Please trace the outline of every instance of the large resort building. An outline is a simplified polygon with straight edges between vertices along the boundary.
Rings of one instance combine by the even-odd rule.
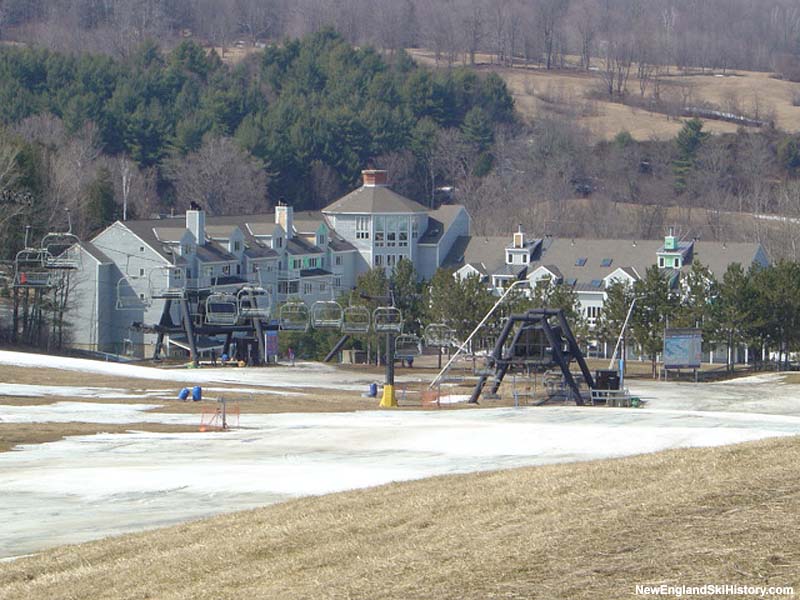
[[[207,216],[202,209],[189,210],[182,217],[116,222],[78,248],[80,268],[73,281],[71,318],[73,346],[88,350],[146,357],[156,343],[156,334],[134,324],[157,324],[163,317],[167,290],[180,290],[190,297],[201,298],[200,290],[223,291],[234,295],[246,285],[268,290],[272,307],[292,299],[309,303],[340,298],[354,288],[358,276],[375,266],[390,272],[400,260],[410,260],[421,280],[429,280],[440,266],[452,270],[456,277],[476,276],[498,295],[515,280],[525,280],[530,287],[543,279],[572,287],[591,326],[602,311],[606,287],[614,280],[634,282],[653,264],[672,273],[676,281],[695,261],[702,261],[719,279],[730,264],[768,264],[767,256],[759,244],[686,241],[669,236],[662,240],[634,240],[569,239],[527,236],[521,229],[505,237],[471,236],[469,215],[462,205],[443,205],[434,211],[389,189],[385,171],[364,170],[362,186],[317,212],[295,212],[291,206],[279,204],[272,213],[242,216]],[[186,341],[175,335],[166,344],[184,348]],[[189,308],[195,314],[202,311],[201,305]]]

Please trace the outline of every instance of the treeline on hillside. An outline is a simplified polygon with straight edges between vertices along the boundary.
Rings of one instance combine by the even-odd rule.
[[[784,368],[788,363],[790,353],[800,350],[800,262],[781,261],[769,267],[755,266],[747,271],[738,263],[731,264],[719,281],[701,262],[695,262],[677,283],[673,280],[674,272],[653,266],[633,286],[616,282],[607,289],[608,297],[595,327],[591,329],[579,306],[577,295],[570,286],[553,284],[548,280],[541,280],[528,296],[514,292],[486,324],[472,345],[472,351],[491,350],[507,316],[542,307],[562,309],[581,344],[585,347],[593,341],[615,347],[633,299],[637,298],[627,332],[627,344],[638,349],[641,357],[652,362],[654,377],[657,372],[656,359],[662,352],[665,327],[697,327],[702,329],[705,349],[716,347],[728,349],[727,367],[732,370],[736,348],[749,347],[751,360],[758,369],[773,364]],[[450,270],[439,269],[430,282],[417,283],[413,265],[402,259],[388,278],[383,269],[374,269],[359,277],[355,291],[339,299],[343,305],[354,304],[366,305],[373,310],[379,305],[363,300],[360,295],[385,296],[391,285],[395,290],[397,305],[403,312],[404,332],[421,336],[427,324],[440,323],[452,328],[456,340],[464,341],[498,300],[477,277],[455,278]],[[284,348],[292,347],[303,357],[322,359],[341,336],[336,333],[312,330],[308,332],[287,334],[282,341]],[[354,338],[354,346],[367,350],[372,360],[379,360],[383,352],[381,336],[371,334]]]
[[[800,27],[800,7],[791,0],[553,0],[151,0],[136,2],[123,0],[0,0],[0,34],[9,39],[34,42],[57,50],[102,52],[118,56],[129,56],[148,37],[174,45],[182,36],[190,35],[222,48],[238,43],[253,45],[264,41],[303,36],[330,26],[339,30],[352,45],[371,45],[390,50],[412,47],[430,48],[441,62],[474,61],[477,53],[488,53],[499,63],[538,63],[548,68],[561,66],[566,55],[575,55],[586,69],[594,59],[613,77],[634,65],[646,71],[670,65],[686,68],[715,69],[740,68],[783,71],[797,76]]]
[[[473,219],[473,231],[480,235],[507,235],[517,222],[534,235],[548,234],[563,237],[658,239],[672,226],[681,237],[725,241],[755,241],[763,244],[772,258],[800,259],[800,136],[769,128],[755,132],[741,129],[735,134],[710,135],[698,119],[687,120],[674,140],[637,142],[624,130],[609,142],[595,142],[592,134],[562,115],[539,118],[529,126],[497,129],[491,149],[495,167],[484,175],[471,166],[478,163],[474,151],[449,135],[440,135],[433,161],[437,180],[455,186],[457,200],[467,206]]]
[[[318,208],[357,184],[361,168],[371,164],[394,164],[406,177],[408,194],[430,200],[434,191],[425,160],[439,131],[456,130],[479,155],[487,149],[496,126],[514,121],[512,99],[498,75],[482,77],[466,69],[434,72],[418,67],[401,52],[389,63],[372,49],[354,49],[337,34],[326,31],[277,47],[270,47],[232,68],[190,41],[165,54],[148,42],[124,60],[98,55],[65,55],[41,49],[7,48],[0,51],[0,134],[0,189],[31,193],[34,203],[27,207],[6,197],[6,230],[18,231],[27,218],[40,230],[63,220],[63,207],[72,209],[78,233],[85,235],[120,214],[125,206],[129,217],[184,208],[196,200],[214,214],[249,213],[268,209],[269,203],[283,196],[298,208]],[[8,253],[18,244],[3,243]],[[490,168],[490,157],[484,156],[485,169]]]

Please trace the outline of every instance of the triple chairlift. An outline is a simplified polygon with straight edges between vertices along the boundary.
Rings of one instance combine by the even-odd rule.
[[[249,318],[268,319],[271,314],[271,296],[267,290],[260,286],[246,286],[237,291],[238,312],[241,318]]]
[[[207,325],[228,326],[232,326],[236,325],[239,319],[239,300],[236,294],[228,292],[211,292],[206,299],[205,304],[205,322]]]
[[[72,231],[70,213],[67,209],[68,230],[64,232],[49,232],[43,238],[39,247],[35,247],[30,244],[30,226],[26,227],[24,248],[15,255],[15,267],[14,286],[22,288],[49,288],[58,282],[54,277],[54,272],[77,269],[81,266],[81,253],[69,251],[81,241]]]

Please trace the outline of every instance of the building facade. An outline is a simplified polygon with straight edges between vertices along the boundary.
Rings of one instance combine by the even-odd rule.
[[[523,280],[522,288],[529,291],[544,280],[556,285],[567,285],[575,291],[580,309],[590,328],[594,327],[602,312],[607,297],[606,288],[615,281],[632,284],[644,276],[648,268],[655,266],[669,274],[674,285],[699,260],[719,281],[731,264],[738,263],[746,269],[753,265],[768,266],[769,258],[759,243],[712,242],[696,240],[679,240],[671,233],[661,240],[587,239],[571,239],[550,237],[538,238],[529,237],[520,229],[510,237],[463,236],[456,241],[444,263],[459,278],[477,276],[498,296],[514,281]],[[607,348],[595,348],[599,356],[608,355]],[[723,361],[724,357],[714,355],[713,351],[707,359]],[[744,348],[739,359],[745,361]]]
[[[390,190],[385,171],[368,170],[363,172],[363,185],[319,212],[295,212],[292,206],[279,204],[273,213],[242,216],[208,217],[203,210],[189,210],[182,217],[116,222],[72,251],[81,253],[80,270],[73,278],[73,301],[70,313],[73,346],[84,349],[117,354],[148,355],[157,337],[132,324],[158,324],[164,309],[165,290],[207,291],[235,294],[246,286],[262,288],[268,293],[272,306],[291,300],[301,300],[309,305],[316,301],[336,299],[353,288],[359,275],[376,266],[390,273],[401,258],[412,261],[421,278],[430,278],[448,255],[456,239],[470,235],[470,220],[463,206],[449,205],[433,211]],[[180,320],[177,306],[173,307],[173,320]],[[196,314],[203,310],[199,305],[191,307]]]

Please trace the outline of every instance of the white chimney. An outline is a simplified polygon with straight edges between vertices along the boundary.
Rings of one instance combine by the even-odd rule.
[[[279,201],[275,208],[275,222],[282,226],[286,234],[286,239],[292,239],[293,235],[293,207]]]
[[[205,214],[204,210],[186,210],[186,228],[190,230],[194,236],[198,245],[201,246],[205,244]]]

